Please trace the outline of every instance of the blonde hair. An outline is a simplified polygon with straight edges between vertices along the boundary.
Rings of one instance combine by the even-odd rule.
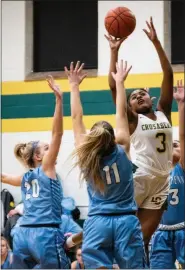
[[[83,143],[76,148],[72,155],[73,157],[77,157],[77,161],[74,166],[79,166],[80,170],[81,170],[80,177],[83,180],[87,180],[92,179],[94,186],[94,188],[102,193],[104,193],[105,186],[101,172],[101,162],[103,157],[111,153],[116,144],[115,139],[114,132],[112,126],[108,122],[102,121],[96,123],[92,128],[89,134],[85,135]]]
[[[39,141],[31,141],[27,143],[20,143],[15,146],[14,151],[15,157],[25,166],[29,168],[33,168],[35,167],[35,163],[33,158],[34,154],[35,153],[39,153],[39,147],[38,145]]]
[[[1,236],[1,242],[4,241],[6,242],[6,246],[8,251],[11,250],[7,239],[5,237]]]

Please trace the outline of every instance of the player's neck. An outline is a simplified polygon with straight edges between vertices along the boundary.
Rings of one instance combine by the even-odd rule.
[[[156,120],[156,116],[153,110],[148,111],[143,113],[142,114],[149,118],[153,120]]]

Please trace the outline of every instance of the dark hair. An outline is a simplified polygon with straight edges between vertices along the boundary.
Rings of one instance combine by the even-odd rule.
[[[130,101],[130,98],[133,92],[137,90],[145,91],[145,92],[149,94],[147,90],[143,88],[138,88],[140,89],[134,89],[130,91],[129,90],[129,94],[127,94],[127,101],[128,105]]]

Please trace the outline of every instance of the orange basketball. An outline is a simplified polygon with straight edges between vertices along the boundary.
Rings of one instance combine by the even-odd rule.
[[[134,31],[136,24],[136,20],[135,16],[132,12],[132,11],[125,7],[117,7],[117,8],[110,10],[107,14],[104,21],[106,30],[107,30],[109,34],[117,38],[120,38],[127,37]]]

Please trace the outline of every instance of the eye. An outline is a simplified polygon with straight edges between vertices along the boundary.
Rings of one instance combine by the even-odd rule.
[[[132,100],[136,99],[136,96],[132,96],[131,100],[132,98]]]

